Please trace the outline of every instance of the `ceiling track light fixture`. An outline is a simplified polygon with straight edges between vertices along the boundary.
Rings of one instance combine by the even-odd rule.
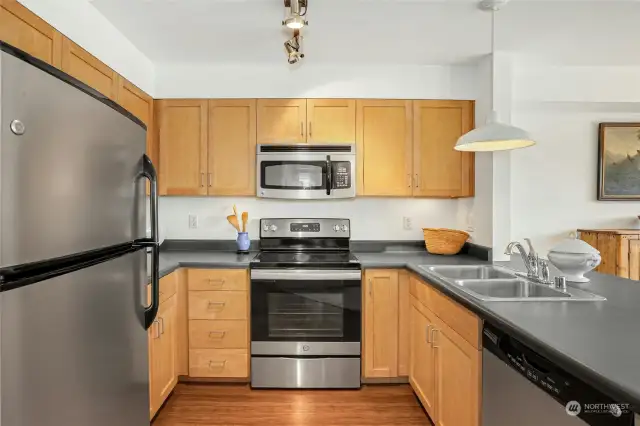
[[[285,18],[282,22],[282,25],[294,30],[298,30],[309,24],[304,17],[306,16],[307,10],[308,0],[284,0],[285,8],[289,9],[287,14]],[[304,8],[304,12],[300,13],[302,8]]]
[[[510,150],[532,146],[536,143],[528,132],[520,128],[499,122],[494,106],[493,96],[491,102],[492,112],[485,125],[475,129],[461,136],[456,143],[455,150],[473,152],[484,152],[503,151]],[[495,13],[510,0],[481,0],[477,6],[482,10],[492,13],[491,34],[491,53],[495,54]]]
[[[284,45],[286,53],[287,53],[288,63],[292,65],[297,63],[305,56],[302,52],[302,37],[299,33],[299,31],[295,31],[293,37],[285,42]]]

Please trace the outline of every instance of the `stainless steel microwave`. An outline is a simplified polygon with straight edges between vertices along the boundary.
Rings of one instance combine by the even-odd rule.
[[[356,148],[354,144],[309,145],[305,144],[290,145],[278,144],[259,144],[257,150],[257,196],[263,198],[296,199],[321,199],[352,198],[356,196]]]

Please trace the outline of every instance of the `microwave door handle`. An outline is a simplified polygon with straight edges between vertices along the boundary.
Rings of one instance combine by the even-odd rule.
[[[327,195],[331,195],[332,183],[332,164],[330,156],[326,156],[326,166],[327,170],[326,175],[326,193]]]

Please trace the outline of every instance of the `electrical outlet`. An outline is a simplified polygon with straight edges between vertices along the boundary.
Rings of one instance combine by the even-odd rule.
[[[412,228],[412,219],[409,217],[403,217],[403,229],[406,230],[411,230]]]
[[[198,227],[198,217],[197,215],[189,214],[189,229],[197,229]]]

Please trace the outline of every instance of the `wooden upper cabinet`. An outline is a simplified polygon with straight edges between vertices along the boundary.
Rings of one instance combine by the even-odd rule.
[[[157,104],[156,112],[158,116],[160,160],[159,175],[160,195],[207,195],[206,177],[207,173],[208,105],[207,100],[159,100]]]
[[[355,143],[356,133],[356,101],[348,99],[307,99],[307,142],[316,144],[331,143]]]
[[[413,122],[414,130],[414,181],[413,195],[418,196],[447,197],[461,197],[474,196],[474,153],[454,151],[454,147],[458,138],[463,134],[473,129],[474,125],[474,106],[473,101],[414,101],[414,118]]]
[[[208,195],[255,195],[256,133],[256,100],[251,99],[247,100],[209,100]]]
[[[143,91],[131,83],[123,77],[118,75],[117,78],[118,87],[117,94],[117,100],[120,105],[144,123],[147,127],[146,153],[157,168],[157,154],[156,139],[154,134],[153,109],[153,99]]]
[[[118,93],[118,77],[117,73],[85,50],[64,36],[62,43],[62,63],[61,70],[74,77],[110,99],[116,100]]]
[[[373,269],[365,271],[364,300],[364,351],[363,370],[365,378],[391,378],[398,377],[398,270],[377,270]]]
[[[257,143],[262,144],[285,143],[301,143],[306,142],[307,120],[307,99],[259,99],[257,102]]]
[[[0,39],[13,46],[18,48],[39,59],[49,64],[59,68],[61,60],[62,35],[43,20],[23,6],[15,0],[0,0]]]
[[[117,78],[117,102],[124,108],[148,126],[150,123],[152,115],[152,103],[153,99],[143,91],[131,83],[123,77],[118,75]]]
[[[394,100],[357,100],[358,183],[358,195],[377,196],[412,196],[412,101]]]

